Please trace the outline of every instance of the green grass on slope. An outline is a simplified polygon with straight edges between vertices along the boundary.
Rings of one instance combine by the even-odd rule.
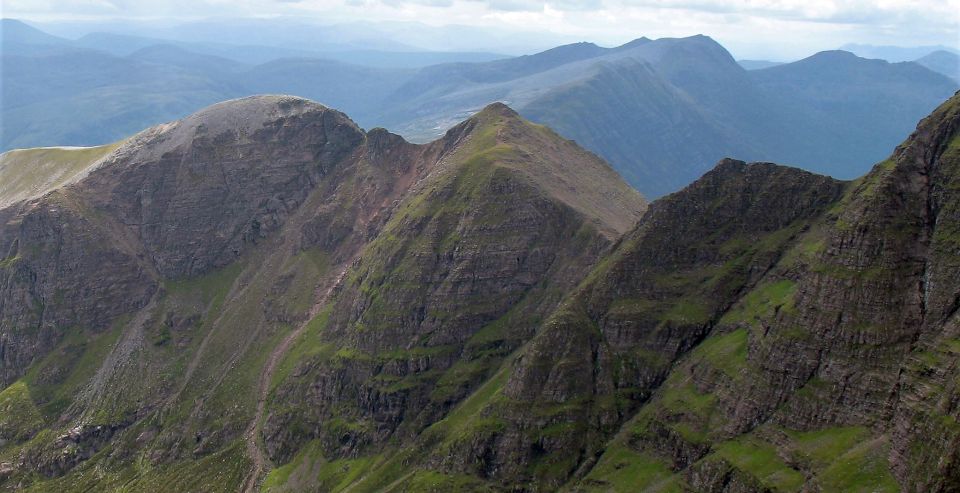
[[[584,479],[570,486],[573,491],[668,491],[680,487],[686,470],[674,472],[667,467],[673,457],[659,455],[656,451],[665,430],[692,447],[709,446],[709,454],[689,468],[697,469],[720,460],[773,491],[798,492],[811,484],[817,485],[820,491],[843,492],[893,492],[901,489],[890,472],[887,460],[889,447],[885,437],[873,435],[869,429],[862,427],[836,427],[810,431],[796,431],[765,425],[748,434],[731,437],[723,435],[725,416],[718,408],[718,396],[698,390],[692,379],[691,368],[697,368],[700,378],[749,378],[750,366],[746,359],[749,330],[742,327],[734,331],[710,336],[690,353],[689,358],[675,368],[650,402],[646,404],[610,443],[597,463]],[[752,314],[761,313],[788,300],[795,289],[790,281],[764,284],[739,307],[740,313]],[[703,372],[704,367],[718,370],[712,374]]]
[[[341,460],[329,463],[321,474],[321,484],[328,486],[325,491],[377,492],[388,491],[483,491],[486,487],[472,477],[463,475],[453,475],[421,469],[417,464],[434,450],[439,450],[442,456],[444,449],[466,446],[463,440],[492,426],[497,427],[497,418],[484,415],[484,408],[497,398],[506,382],[508,364],[504,364],[502,369],[462,402],[442,420],[432,425],[423,432],[417,443],[391,454],[384,454],[351,460]]]
[[[197,278],[165,283],[165,296],[160,299],[143,329],[146,344],[131,355],[139,364],[107,367],[103,375],[106,380],[99,393],[92,396],[85,392],[124,333],[129,329],[130,316],[118,318],[109,330],[97,333],[71,327],[65,330],[59,343],[48,355],[31,365],[24,377],[0,394],[0,407],[6,406],[10,414],[0,413],[17,421],[16,431],[26,431],[47,425],[30,441],[22,445],[10,444],[3,455],[60,453],[52,444],[66,423],[58,420],[65,411],[81,411],[84,424],[113,426],[128,421],[147,399],[155,399],[157,392],[168,388],[184,370],[188,359],[195,351],[240,271],[239,266],[234,265]],[[110,456],[118,443],[147,430],[140,423],[116,436],[102,450],[60,479],[49,479],[40,475],[19,475],[13,479],[40,491],[58,491],[66,488],[61,485],[93,481],[87,468],[96,468],[104,486],[97,484],[97,489],[107,489],[113,480],[125,483],[155,469],[130,468],[128,459],[137,462],[136,457],[128,456],[130,445],[123,446],[122,461]],[[170,328],[164,317],[175,313],[187,323]],[[182,422],[185,415],[171,415],[168,422]],[[16,439],[28,438],[31,432]],[[141,371],[149,366],[150,372]]]
[[[250,470],[242,440],[217,444],[198,454],[196,460],[156,465],[155,455],[181,436],[193,437],[196,430],[236,430],[256,401],[244,398],[253,390],[270,350],[253,349],[253,355],[240,359],[221,377],[219,371],[222,359],[203,357],[181,398],[162,411],[121,431],[97,453],[60,478],[30,477],[25,484],[37,491],[83,491],[91,488],[101,491],[234,491]],[[120,368],[109,375],[110,379],[125,378],[130,382],[90,404],[84,415],[114,417],[113,409],[125,409],[143,402],[145,389],[161,388],[166,392],[174,391],[206,336],[213,330],[218,330],[209,340],[205,356],[214,354],[227,359],[240,343],[233,332],[247,329],[258,320],[257,314],[267,293],[274,278],[268,276],[255,279],[244,296],[235,303],[228,300],[228,294],[245,267],[257,263],[245,260],[198,277],[164,282],[164,293],[144,330],[146,345],[135,355],[140,364],[151,369],[149,373],[126,372]],[[92,336],[79,331],[68,332],[59,348],[29,371],[23,380],[37,405],[51,420],[71,403],[62,397],[75,395],[102,363],[120,331]],[[296,271],[289,290],[300,290],[304,284],[311,288],[326,269],[324,259],[311,251],[295,257],[282,273]],[[272,348],[288,332],[278,323],[250,346]],[[18,446],[20,450],[34,449],[45,452],[57,433],[48,428],[42,440]],[[135,442],[144,432],[148,435],[160,433],[153,446]],[[298,310],[303,297],[293,296],[289,305],[274,305],[283,310]],[[215,409],[220,412],[199,415],[193,411],[201,400],[207,409]],[[63,379],[51,382],[48,375],[63,375]],[[27,413],[30,409],[21,402],[16,407]]]
[[[730,378],[737,379],[741,376],[741,370],[747,365],[747,353],[748,331],[744,329],[739,329],[730,333],[708,338],[699,346],[695,350],[697,354],[710,363],[713,367],[722,371]]]
[[[69,328],[56,348],[30,367],[22,379],[29,391],[31,398],[36,404],[43,416],[49,421],[55,420],[73,401],[80,391],[95,374],[105,358],[113,348],[129,318],[123,317],[115,322],[110,330],[100,333],[93,333],[77,328]]]
[[[861,427],[834,427],[815,431],[801,432],[786,431],[793,441],[788,446],[790,451],[810,463],[812,468],[817,472],[815,479],[822,491],[841,492],[875,492],[880,493],[901,491],[899,485],[889,470],[887,441],[884,437],[874,438],[868,429]]]
[[[517,213],[516,203],[540,204],[548,196],[525,176],[532,171],[525,168],[530,159],[511,135],[515,131],[540,133],[536,126],[491,112],[484,112],[466,144],[450,157],[446,166],[423,190],[405,200],[374,241],[367,245],[362,264],[351,272],[348,289],[356,289],[367,299],[362,317],[350,327],[360,333],[376,333],[394,328],[405,307],[395,303],[396,293],[403,292],[413,298],[423,297],[425,286],[420,280],[432,275],[422,255],[446,253],[459,246],[483,248],[508,241],[501,236],[483,235],[485,227],[499,225]],[[487,390],[498,391],[506,374],[492,381],[498,385],[482,384],[512,348],[518,343],[508,329],[517,319],[530,324],[533,310],[510,311],[524,303],[530,293],[519,292],[471,299],[450,309],[427,308],[429,318],[440,321],[486,317],[491,312],[497,313],[497,320],[478,328],[462,349],[456,344],[432,345],[424,342],[371,355],[350,345],[338,346],[324,344],[318,336],[326,325],[325,316],[313,320],[308,331],[316,335],[301,338],[281,364],[273,385],[280,389],[296,367],[308,361],[326,365],[355,364],[376,366],[423,357],[447,359],[461,349],[468,353],[450,368],[398,377],[382,372],[369,381],[382,393],[398,394],[419,388],[428,393],[438,407],[452,405],[480,385],[480,389],[424,434],[431,435],[438,450],[463,446],[464,441],[477,435],[488,436],[504,427],[497,417],[482,415],[481,408],[490,402]],[[344,485],[330,476],[321,482],[333,490],[361,480],[356,489],[385,489],[397,476],[386,473],[396,466],[391,457],[379,457],[370,463],[334,461],[322,467],[321,475],[328,475],[342,466],[352,470],[365,469],[360,478],[346,478]],[[429,473],[416,477],[423,484],[461,484],[467,480]],[[528,306],[536,308],[539,298],[561,296],[537,287]],[[507,187],[513,202],[491,198],[491,188]],[[593,237],[591,225],[588,234],[573,234],[570,247]],[[277,486],[284,482],[279,471],[270,484]],[[409,235],[412,227],[417,233],[426,230],[435,234]],[[474,236],[461,238],[465,230]],[[329,419],[322,426],[330,428]]]
[[[788,280],[781,280],[761,285],[751,290],[733,309],[728,311],[721,319],[721,323],[755,323],[773,316],[778,310],[793,310],[793,296],[796,290],[795,282]]]
[[[834,427],[820,430],[803,432],[787,430],[784,431],[792,440],[792,448],[796,454],[806,459],[815,468],[825,468],[847,451],[866,439],[870,438],[870,431],[863,427]]]
[[[122,142],[96,147],[72,148],[66,147],[37,148],[12,150],[0,155],[0,209],[15,202],[38,197],[71,182],[99,159],[118,148]]]
[[[158,302],[152,318],[153,323],[144,328],[144,333],[150,343],[144,346],[136,355],[143,365],[151,369],[149,373],[115,374],[110,377],[124,382],[123,391],[108,395],[106,402],[91,402],[91,408],[108,415],[117,415],[117,410],[136,411],[144,401],[152,400],[154,392],[171,392],[177,388],[206,336],[214,327],[215,322],[221,314],[229,292],[243,269],[243,263],[236,263],[197,277],[164,282],[165,295]],[[189,412],[186,406],[193,404],[193,399],[184,399],[178,406],[165,410],[163,422],[172,425],[179,425],[185,422]],[[185,394],[208,389],[202,385],[186,385]]]
[[[75,493],[94,491],[107,491],[129,493],[228,493],[236,491],[236,485],[241,484],[251,465],[245,454],[243,442],[238,439],[216,453],[193,460],[186,460],[155,466],[146,458],[120,469],[103,469],[102,464],[113,450],[112,446],[106,447],[66,476],[43,482],[39,482],[25,489],[26,492]]]
[[[603,232],[614,232],[618,236],[631,229],[647,205],[646,200],[602,160],[560,136],[547,127],[529,122],[507,110],[492,107],[475,115],[478,125],[467,146],[459,154],[464,157],[489,153],[496,165],[516,171],[550,196],[581,213]]]
[[[491,492],[496,491],[493,487],[476,477],[460,474],[448,474],[435,471],[423,470],[415,472],[412,476],[394,484],[386,491],[393,493],[426,493],[471,492]]]
[[[636,451],[622,444],[614,444],[606,449],[601,459],[576,489],[576,491],[626,493],[632,493],[640,491],[668,493],[678,493],[682,491],[679,478],[675,475],[666,462],[650,454]]]
[[[327,325],[333,306],[329,303],[324,309],[308,322],[303,334],[293,343],[285,355],[278,363],[271,382],[271,390],[275,390],[281,383],[289,377],[298,364],[305,361],[326,360],[334,355],[336,348],[333,344],[321,342],[321,333]]]
[[[319,440],[313,440],[303,446],[289,463],[271,470],[263,482],[262,491],[266,493],[295,492],[295,491],[311,489],[316,487],[319,479],[321,469],[328,463],[323,459],[322,446]]]
[[[772,445],[752,437],[746,437],[722,443],[715,448],[714,454],[730,463],[737,468],[759,480],[764,485],[776,491],[797,491],[804,484],[805,478],[800,472],[789,467],[778,454],[776,448]],[[704,460],[710,460],[709,456]]]
[[[22,380],[18,381],[10,385],[0,393],[0,439],[16,441],[21,441],[30,437],[44,425],[43,417],[31,398],[29,389],[26,382]]]
[[[430,427],[424,433],[443,437],[441,443],[441,449],[460,446],[462,439],[471,438],[474,434],[486,429],[496,428],[500,426],[500,419],[494,416],[485,416],[483,412],[486,407],[497,398],[500,394],[509,376],[507,369],[509,365],[505,363],[499,371],[466,399],[443,419]]]

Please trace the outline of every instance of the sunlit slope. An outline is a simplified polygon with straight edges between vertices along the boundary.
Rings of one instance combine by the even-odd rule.
[[[39,197],[53,190],[73,182],[82,177],[102,158],[118,147],[122,142],[94,147],[49,147],[11,150],[0,155],[0,209],[16,202]]]

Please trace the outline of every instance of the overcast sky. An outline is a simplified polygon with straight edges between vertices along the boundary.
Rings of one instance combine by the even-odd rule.
[[[850,43],[910,46],[939,44],[960,48],[960,0],[618,0],[194,0],[2,0],[2,16],[37,21],[130,19],[167,20],[192,20],[215,16],[246,17],[291,16],[331,23],[361,20],[376,21],[417,21],[434,25],[457,24],[551,33],[611,46],[642,36],[654,38],[706,34],[718,40],[739,57],[791,59]]]

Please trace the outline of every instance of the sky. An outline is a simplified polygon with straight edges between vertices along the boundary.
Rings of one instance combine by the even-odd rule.
[[[155,1],[133,0],[3,0],[1,16],[43,23],[60,22],[135,20],[155,22],[182,22],[214,17],[281,17],[328,24],[361,21],[416,21],[434,26],[460,25],[543,34],[544,39],[583,40],[610,47],[643,36],[654,38],[707,34],[720,42],[739,58],[790,60],[849,43],[904,46],[944,45],[960,49],[960,0],[545,0],[175,0]]]

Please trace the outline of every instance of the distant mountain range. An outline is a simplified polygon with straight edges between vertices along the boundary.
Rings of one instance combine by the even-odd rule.
[[[841,50],[848,51],[865,58],[881,59],[890,62],[897,62],[912,61],[960,82],[960,50],[940,45],[932,46],[907,47],[891,46],[880,46],[857,44],[848,44],[841,47]]]
[[[937,50],[914,61],[932,70],[948,76],[952,78],[956,81],[960,82],[960,55],[951,51]]]
[[[944,51],[955,54],[960,54],[957,49],[942,45],[918,46],[913,47],[893,46],[886,45],[882,46],[866,44],[849,43],[841,46],[840,50],[848,51],[865,58],[873,58],[886,60],[891,62],[914,61],[936,51]]]
[[[875,47],[867,45],[846,45],[838,51],[847,51],[864,58],[880,59],[891,62],[913,61],[933,71],[940,73],[960,82],[960,52],[946,47],[936,46],[907,48],[899,47]],[[745,70],[756,70],[773,67],[785,63],[776,61],[743,59],[737,61]]]
[[[369,50],[388,52],[491,52],[516,56],[578,41],[576,36],[506,27],[489,26],[481,27],[455,24],[437,25],[414,21],[346,21],[325,20],[308,17],[282,16],[266,18],[234,17],[213,17],[200,20],[185,20],[174,22],[144,19],[100,20],[72,20],[29,22],[36,28],[61,37],[76,39],[105,34],[152,38],[189,43],[233,46],[249,45],[330,53]]]
[[[2,149],[55,145],[99,145],[119,140],[146,126],[179,118],[199,108],[226,99],[260,93],[283,93],[307,97],[348,112],[362,127],[387,127],[416,142],[430,141],[492,101],[505,101],[527,118],[548,125],[609,161],[632,185],[651,198],[675,191],[702,174],[714,161],[727,156],[784,162],[844,179],[862,174],[908,132],[914,122],[956,91],[959,83],[918,64],[867,60],[845,52],[825,52],[797,62],[747,71],[721,46],[707,36],[653,40],[641,38],[618,47],[605,48],[589,43],[568,44],[532,55],[491,60],[495,54],[462,54],[366,52],[315,53],[268,46],[254,48],[198,41],[176,42],[126,35],[90,35],[75,41],[55,37],[16,21],[3,20]],[[445,57],[460,58],[456,63],[428,64]]]

